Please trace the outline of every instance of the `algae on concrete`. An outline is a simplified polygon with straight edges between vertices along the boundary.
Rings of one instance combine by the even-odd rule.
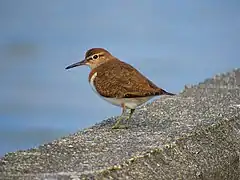
[[[240,167],[239,157],[240,153],[240,87],[239,80],[240,68],[230,72],[218,75],[199,84],[187,87],[178,96],[164,96],[137,109],[132,117],[129,129],[116,130],[112,130],[111,127],[116,118],[110,118],[92,127],[43,145],[38,148],[6,154],[0,161],[0,179],[117,179],[212,179],[239,179]]]

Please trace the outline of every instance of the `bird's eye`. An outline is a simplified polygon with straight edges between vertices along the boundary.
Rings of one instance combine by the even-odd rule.
[[[93,58],[94,60],[99,58],[99,55],[94,55]]]

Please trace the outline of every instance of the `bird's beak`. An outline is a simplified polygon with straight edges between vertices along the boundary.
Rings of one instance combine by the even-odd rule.
[[[66,69],[75,68],[73,67],[81,66],[86,64],[86,60],[85,59],[81,61],[68,66],[64,69]]]

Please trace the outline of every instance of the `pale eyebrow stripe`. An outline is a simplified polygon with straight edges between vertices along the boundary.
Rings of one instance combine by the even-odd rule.
[[[100,56],[104,56],[104,54],[102,53],[98,53],[100,54],[95,54],[91,56],[86,59],[88,60],[93,59],[93,57],[94,55],[98,55],[100,58]]]

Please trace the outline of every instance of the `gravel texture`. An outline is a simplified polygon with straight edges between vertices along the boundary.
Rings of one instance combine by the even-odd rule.
[[[220,74],[197,85],[187,86],[178,96],[164,96],[137,109],[129,123],[130,129],[112,130],[111,127],[116,119],[116,117],[110,118],[96,125],[73,134],[43,145],[38,148],[6,154],[0,161],[0,179],[75,179],[179,179],[240,179],[240,164],[239,160],[240,152],[240,69],[236,69],[228,73]]]

